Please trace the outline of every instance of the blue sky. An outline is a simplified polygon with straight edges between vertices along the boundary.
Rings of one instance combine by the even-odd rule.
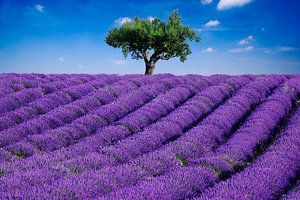
[[[192,0],[188,1],[174,0],[158,1],[154,0],[134,1],[125,1],[113,0],[109,1],[89,0],[0,0],[0,73],[85,73],[94,74],[98,73],[143,74],[145,69],[143,60],[136,61],[129,57],[125,59],[120,49],[116,49],[106,44],[104,40],[108,30],[136,17],[147,18],[157,17],[166,22],[173,10],[178,9],[179,14],[182,18],[182,24],[187,25],[201,37],[201,43],[190,43],[192,53],[183,64],[178,58],[173,58],[167,61],[158,61],[154,73],[172,73],[177,75],[190,74],[201,74],[205,75],[218,74],[245,74],[300,73],[300,0]]]

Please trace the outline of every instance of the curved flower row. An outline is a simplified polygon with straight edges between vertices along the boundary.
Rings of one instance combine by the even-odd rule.
[[[105,118],[104,114],[109,114],[110,117],[115,116],[117,119],[127,114],[153,97],[161,92],[163,92],[168,89],[162,85],[156,90],[153,96],[147,95],[146,90],[149,90],[148,84],[146,87],[142,87],[137,89],[130,92],[126,95],[118,98],[113,101],[108,101],[109,98],[105,99],[105,103],[110,102],[112,103],[103,106],[99,103],[95,105],[89,98],[84,102],[82,102],[87,110],[91,113],[80,117],[72,120],[72,122],[63,126],[60,126],[56,129],[46,131],[44,134],[37,134],[30,136],[26,141],[22,142],[30,145],[34,148],[37,148],[42,151],[51,151],[70,145],[87,136],[96,132],[100,128],[104,127],[111,123],[109,119]],[[103,98],[105,94],[101,94],[98,98]],[[98,112],[100,114],[94,114]]]
[[[70,103],[72,100],[68,92],[73,89],[74,91],[79,90],[84,84],[77,86],[83,82],[79,80],[71,78],[63,81],[59,81],[64,85],[51,83],[46,87],[47,93],[44,92],[43,97],[31,102],[25,106],[23,106],[10,112],[5,113],[0,118],[0,131],[16,125],[50,111],[57,107]],[[100,80],[103,81],[103,86],[114,82],[120,80],[116,77],[109,77]],[[59,89],[58,90],[57,85],[60,85]]]
[[[124,163],[136,158],[141,155],[162,147],[165,143],[182,135],[184,131],[192,126],[210,112],[227,98],[228,98],[233,91],[233,88],[228,88],[226,83],[219,86],[212,86],[202,92],[200,92],[190,100],[165,117],[152,124],[144,131],[134,135],[110,147],[101,150],[101,154],[107,155],[108,157],[116,159],[120,163]],[[239,83],[236,87],[236,89],[247,83],[249,80],[242,79],[239,77],[226,81],[230,83],[235,81]],[[199,104],[199,100],[206,100],[211,103],[209,105]],[[134,120],[133,122],[129,119],[128,123],[136,124]],[[194,104],[198,104],[199,106],[195,107]]]
[[[178,85],[178,83],[187,83],[191,81],[182,80],[185,82],[180,81],[176,83],[176,80],[174,83],[173,79],[169,79],[164,81],[167,86],[168,84],[168,88],[169,87],[173,85]],[[20,178],[24,180],[26,184],[27,183],[28,183],[26,178],[24,176],[28,175],[28,174],[33,172],[34,171],[35,171],[34,174],[35,172],[40,170],[36,169],[38,170],[33,170],[31,171],[27,173],[28,172],[22,172],[23,175],[21,176],[20,177],[18,173],[15,178],[9,179],[11,180],[16,178]],[[215,83],[216,83],[219,81],[225,81],[222,78],[214,77],[214,80],[209,80],[211,79],[207,80],[212,82]],[[207,84],[203,83],[200,82],[195,84],[197,85],[199,85],[199,87],[203,87]],[[150,94],[154,92],[156,91],[150,90],[146,90],[147,88],[145,86],[145,92],[146,91]],[[42,178],[41,180],[44,180],[44,178],[48,179],[47,178],[47,176],[45,173],[40,174],[46,177]],[[199,80],[199,76],[196,80],[197,83]],[[130,102],[131,101],[127,101],[128,107]],[[175,94],[170,93],[170,97]],[[7,177],[9,178],[10,176],[8,173]],[[5,178],[2,180],[6,179],[6,176],[2,177]],[[9,181],[7,181],[7,183],[12,183]],[[115,107],[116,106],[111,106],[111,108]],[[193,89],[188,87],[190,86],[186,86],[190,89]],[[151,87],[148,87],[148,89],[151,89]],[[27,159],[23,160],[26,162]],[[206,80],[203,82],[208,82]],[[25,185],[21,186],[24,187],[25,187]],[[29,179],[32,179],[32,175],[31,178]],[[115,110],[116,112],[118,111],[116,110]],[[52,178],[50,177],[49,177],[50,179]],[[15,181],[14,185],[16,183]],[[26,165],[25,163],[24,166]],[[203,78],[205,79],[207,78]],[[126,100],[125,98],[124,100]],[[158,101],[157,103],[159,103]],[[15,164],[17,165],[19,164]],[[16,167],[18,166],[14,166]],[[161,88],[160,89],[161,91]],[[22,161],[21,162],[22,164]]]
[[[300,141],[299,137],[300,131],[300,108],[299,106],[289,121],[287,127],[283,130],[274,144],[261,156],[241,172],[233,176],[229,179],[221,182],[204,192],[198,199],[274,199],[279,197],[287,188],[291,187],[291,180],[295,180],[297,178],[297,174],[300,168],[300,154],[299,147]]]
[[[0,144],[0,197],[6,199],[184,199],[189,198],[206,199],[292,199],[298,196],[299,156],[300,75],[247,75],[239,76],[215,75],[208,77],[196,75],[176,76],[169,74],[146,76],[133,74],[121,76],[115,75],[84,75],[0,74],[0,99],[40,89],[42,96],[34,100],[28,100],[10,111],[0,114]]]
[[[220,143],[224,143],[232,129],[245,115],[255,105],[259,104],[270,91],[274,87],[284,80],[282,78],[272,83],[270,79],[265,79],[257,80],[238,91],[236,95],[226,101],[226,103],[213,112],[196,126],[181,137],[176,141],[167,145],[162,149],[140,158],[133,162],[142,168],[146,173],[148,178],[134,186],[128,187],[118,190],[114,193],[102,198],[107,199],[137,199],[141,196],[150,199],[159,199],[159,197],[164,196],[168,199],[179,199],[188,197],[195,194],[212,185],[218,180],[218,173],[209,167],[189,165],[192,160],[206,155],[213,151]],[[246,94],[256,97],[256,101],[250,99],[246,103],[242,97]],[[251,88],[261,88],[257,91]],[[235,113],[227,114],[232,111]],[[261,87],[265,84],[265,88]],[[213,120],[217,118],[220,120]],[[193,174],[199,174],[196,176]]]
[[[77,80],[81,82],[81,80],[84,81],[88,80],[93,77],[89,75],[88,76],[84,75],[78,76],[79,75],[74,76],[70,75],[52,74],[53,75],[35,74],[0,74],[0,98],[12,93],[29,88],[41,87],[47,91],[47,88],[53,88],[54,82],[57,87],[57,83],[62,84],[67,79],[71,78],[75,80]],[[59,87],[56,88],[60,89]]]
[[[69,89],[68,93],[73,91],[72,96],[77,98],[82,97],[76,100],[71,103],[57,108],[39,117],[24,123],[20,124],[20,125],[6,130],[0,133],[4,136],[0,140],[2,142],[2,146],[6,146],[10,145],[8,149],[19,156],[26,157],[31,155],[35,152],[32,145],[28,144],[28,140],[34,143],[38,142],[39,140],[43,140],[39,143],[45,143],[45,145],[51,145],[47,143],[47,139],[53,140],[51,138],[43,137],[45,131],[67,124],[104,104],[110,103],[117,97],[125,95],[128,92],[136,88],[136,83],[129,81],[121,81],[104,89],[94,91],[94,87],[101,87],[104,81],[95,80],[83,87],[79,86],[76,88]],[[16,142],[21,139],[23,141],[16,143]],[[146,84],[150,81],[146,81],[145,80]],[[46,150],[42,148],[41,150]]]
[[[96,134],[79,143],[74,146],[70,148],[76,151],[76,155],[73,153],[67,156],[73,158],[69,161],[65,162],[65,166],[70,166],[71,169],[78,168],[83,169],[88,166],[96,168],[105,165],[105,156],[97,155],[96,153],[98,149],[108,145],[112,145],[117,141],[133,134],[133,137],[144,133],[137,133],[155,121],[159,120],[155,126],[162,125],[164,120],[159,118],[166,115],[169,116],[175,116],[173,111],[174,107],[179,105],[176,110],[185,108],[187,103],[194,99],[188,100],[191,96],[191,93],[183,86],[175,88],[169,91],[164,95],[160,95],[154,100],[150,102],[134,112],[130,114],[118,121],[105,128],[96,132]],[[95,164],[88,163],[88,159],[92,157],[101,159],[96,163],[100,163],[96,166]],[[181,105],[180,103],[187,100],[187,102]],[[160,108],[158,113],[155,108]],[[78,158],[76,158],[80,155],[83,155]],[[106,158],[110,161],[112,159]],[[201,90],[202,87],[197,90]]]
[[[127,95],[119,98],[112,103],[101,107],[95,110],[91,114],[81,117],[74,121],[70,124],[58,128],[51,131],[45,134],[33,136],[33,138],[30,138],[30,143],[35,142],[34,144],[39,146],[40,149],[49,150],[53,150],[61,147],[61,145],[65,146],[73,143],[81,138],[91,134],[95,133],[97,129],[102,128],[107,125],[111,122],[127,114],[143,104],[150,99],[158,95],[157,99],[162,99],[167,96],[172,97],[178,90],[182,92],[183,87],[180,90],[180,87],[176,89],[176,86],[181,82],[176,82],[172,77],[171,79],[167,78],[159,81],[165,83],[155,83],[150,85],[146,85],[138,89],[133,91]],[[71,156],[69,155],[64,155],[64,152],[69,153],[75,152],[79,153],[80,149],[76,150],[76,147],[78,147],[82,149],[82,145],[89,147],[92,145],[90,144],[85,144],[81,142],[78,146],[67,148],[72,150],[66,152],[64,148],[61,152],[56,152],[52,156],[56,159],[60,156]],[[164,92],[168,90],[165,84],[171,85],[175,88],[166,93],[167,94],[160,95],[159,94]],[[49,160],[49,154],[46,155],[47,160]],[[154,100],[149,103],[153,105],[153,104]],[[101,132],[101,129],[97,132]],[[28,163],[24,165],[28,166]],[[146,104],[146,106],[150,104]]]
[[[141,171],[133,165],[124,165],[112,167],[108,167],[97,170],[92,170],[86,173],[79,174],[73,177],[69,177],[58,182],[53,185],[59,185],[59,187],[55,186],[56,188],[53,192],[49,198],[56,196],[59,198],[67,198],[67,196],[72,194],[72,191],[79,198],[89,198],[96,194],[100,195],[115,189],[117,189],[113,187],[123,187],[126,185],[131,184],[135,181],[141,180],[147,177],[146,173],[141,173]],[[82,159],[82,163],[84,166],[84,162],[91,167],[93,162],[96,164],[99,163],[102,164],[100,159],[101,155],[100,156],[94,153],[87,157],[86,156],[86,161]],[[45,192],[48,188],[52,188],[54,186],[48,185],[50,186],[44,185],[45,188],[38,187],[39,191],[41,190]],[[199,98],[198,101],[204,103],[203,98]],[[74,173],[79,173],[78,169],[74,169]],[[99,188],[97,190],[91,189],[95,187]],[[90,184],[85,184],[86,181],[90,182]],[[208,94],[204,92],[204,97]],[[95,165],[95,169],[97,169],[97,165]],[[73,183],[81,183],[79,185]],[[101,185],[105,186],[103,189]],[[72,184],[75,187],[71,187]],[[46,193],[42,195],[48,195]],[[107,163],[111,161],[106,161]],[[114,181],[112,180],[117,179]],[[36,193],[39,194],[39,192]]]
[[[13,93],[11,93],[1,98],[0,99],[0,116],[2,116],[6,113],[10,111],[12,111],[31,102],[41,98],[46,94],[48,94],[57,91],[66,85],[67,87],[69,82],[70,85],[74,85],[82,83],[83,82],[78,80],[74,81],[72,78],[70,81],[65,80],[54,82],[49,85],[50,84],[42,84],[32,88],[31,87],[27,89],[23,89],[17,92]],[[91,80],[95,78],[91,77],[90,77]]]
[[[298,184],[282,198],[280,199],[285,200],[295,200],[300,199],[300,184],[298,181]]]
[[[77,115],[82,115],[86,112],[79,106],[75,105],[75,101],[71,104],[60,106],[44,114],[39,116],[38,118],[34,118],[30,120],[0,132],[1,138],[0,142],[0,146],[3,147],[16,142],[25,136],[28,135],[40,133],[45,130],[52,127],[53,128],[59,125],[59,123],[66,123],[73,118],[72,117],[66,118],[68,114],[76,116]],[[79,101],[81,99],[77,99],[89,93],[94,91],[94,87],[90,85],[86,85],[86,84],[76,86],[67,92]],[[72,112],[73,114],[69,113]],[[102,83],[99,84],[102,85]]]

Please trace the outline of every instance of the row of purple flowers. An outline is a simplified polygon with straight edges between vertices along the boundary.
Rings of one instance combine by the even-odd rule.
[[[25,85],[17,84],[19,85],[13,84],[15,85],[11,86],[8,80],[8,84],[0,84],[0,97],[2,92],[6,90],[0,99],[0,116],[2,116],[6,113],[14,110],[31,102],[41,98],[45,95],[54,92],[58,91],[62,89],[70,86],[79,84],[95,79],[95,77],[88,75],[82,75],[77,78],[72,77],[68,79],[64,78],[52,79],[42,79],[42,82],[46,82],[41,84],[37,78],[30,79],[28,76],[28,80]],[[27,76],[25,75],[24,75],[19,78],[21,79]],[[0,80],[2,82],[5,80]]]
[[[19,108],[9,112],[3,113],[0,119],[0,131],[14,126],[28,120],[36,117],[40,115],[48,112],[59,106],[69,104],[73,99],[70,97],[73,96],[74,98],[74,90],[77,94],[77,98],[81,97],[80,95],[84,95],[86,93],[82,93],[78,96],[78,92],[83,90],[87,85],[91,85],[91,86],[95,85],[98,81],[93,81],[83,84],[81,80],[72,78],[62,81],[58,81],[63,83],[63,85],[59,84],[60,87],[57,87],[57,82],[52,83],[48,84],[47,93],[43,92],[42,96],[32,101],[32,99],[25,100],[30,102],[23,106]],[[96,80],[103,82],[103,87],[107,85],[115,82],[120,79],[117,77],[111,77],[107,76]],[[25,95],[25,97],[29,95],[30,90],[23,90],[22,92],[18,92],[18,94]],[[4,97],[8,100],[12,99],[11,95]]]
[[[300,76],[291,76],[288,81],[285,75],[259,76],[243,76],[233,77],[220,75],[207,78],[193,75],[178,77],[168,75],[145,79],[135,75],[128,75],[101,90],[76,97],[76,91],[71,95],[70,105],[79,107],[82,112],[62,123],[58,123],[53,127],[49,127],[18,142],[5,146],[5,150],[0,149],[0,196],[6,198],[35,199],[159,199],[180,199],[197,197],[203,199],[275,199],[286,193],[295,182],[299,168],[299,125],[300,107],[293,113],[284,129],[272,145],[276,130],[290,114],[300,93]],[[284,198],[293,198],[298,196],[297,188],[288,193]],[[14,160],[21,157],[31,149],[35,149],[20,160]],[[272,146],[260,155],[265,146]],[[20,155],[16,157],[11,154]],[[112,85],[116,86],[113,90]]]
[[[68,93],[72,92],[72,96],[77,99],[68,104],[60,106],[48,112],[30,120],[0,132],[1,136],[0,142],[2,147],[8,146],[8,149],[17,155],[21,153],[21,156],[31,156],[34,152],[30,144],[28,144],[28,140],[34,142],[36,140],[40,140],[45,132],[69,123],[76,119],[85,115],[92,110],[102,106],[102,105],[110,103],[119,97],[126,95],[130,91],[140,87],[137,83],[127,80],[119,81],[103,89],[98,89],[104,85],[106,80],[94,80],[79,86],[68,88]],[[143,79],[144,85],[156,79]],[[47,140],[44,144],[48,145]],[[140,78],[136,79],[141,82]],[[17,141],[22,140],[21,143]]]
[[[183,199],[194,195],[202,191],[206,188],[212,185],[219,180],[219,176],[223,175],[218,167],[218,162],[214,165],[195,164],[195,160],[204,158],[212,152],[220,145],[224,144],[231,135],[236,133],[231,133],[234,126],[240,126],[240,120],[249,114],[254,109],[253,114],[259,112],[259,109],[255,109],[256,105],[260,104],[270,93],[270,91],[286,78],[282,77],[277,77],[278,79],[270,77],[265,79],[259,79],[238,91],[236,95],[226,101],[226,103],[213,112],[196,126],[174,142],[170,143],[163,148],[148,155],[143,156],[133,162],[144,170],[148,174],[138,181],[135,180],[131,182],[132,186],[126,183],[126,187],[119,189],[107,196],[103,196],[103,199],[137,199],[142,196],[148,199],[158,199],[163,196],[167,199]],[[252,114],[250,114],[249,119],[251,118]],[[262,107],[264,103],[259,106]]]
[[[299,150],[300,140],[299,136],[300,132],[300,106],[296,110],[292,115],[283,131],[275,138],[275,142],[260,156],[252,163],[239,173],[234,175],[226,181],[222,181],[205,191],[198,199],[258,199],[278,199],[285,191],[289,189],[297,177],[300,167],[300,152]],[[247,165],[247,157],[253,158],[256,146],[261,142],[265,142],[272,137],[272,130],[276,127],[276,123],[286,115],[286,111],[290,110],[291,106],[287,96],[283,92],[281,103],[278,98],[271,98],[265,103],[269,106],[264,110],[261,106],[262,115],[269,115],[270,117],[263,116],[252,123],[258,127],[247,128],[249,129],[240,133],[235,137],[225,146],[216,153],[222,155],[228,155],[231,159],[230,164],[236,166]],[[294,191],[294,195],[291,191],[291,198],[300,194]],[[298,78],[297,85],[300,86],[300,81]],[[274,110],[269,110],[272,105]],[[300,90],[297,91],[299,95]]]
[[[66,166],[62,166],[59,164],[59,169],[56,169],[56,171],[52,172],[53,175],[52,176],[50,174],[51,171],[48,169],[46,174],[46,169],[42,167],[42,168],[39,169],[31,170],[31,172],[29,171],[26,172],[27,175],[29,175],[30,173],[31,177],[33,172],[37,172],[37,171],[42,170],[44,172],[40,174],[39,173],[35,176],[37,180],[42,180],[46,181],[44,182],[44,186],[43,187],[39,187],[36,189],[44,191],[43,189],[48,189],[48,187],[52,188],[54,183],[53,183],[53,177],[55,177],[56,179],[58,179],[57,174],[64,174],[64,171],[67,171],[67,173],[69,174],[70,172],[68,168],[66,168]],[[136,178],[141,178],[138,171],[135,167],[132,167],[128,168],[125,166],[125,169],[124,166],[120,167],[122,169],[119,172],[113,173],[114,175],[120,175],[120,173],[125,172],[132,172],[128,174],[123,174],[124,177],[123,177],[124,179],[129,178],[128,176],[137,176]],[[95,153],[93,153],[83,159],[80,158],[78,160],[80,160],[81,159],[83,163],[82,165],[84,165],[84,161],[86,164],[89,164],[91,166],[94,164],[101,164],[102,165],[101,160],[98,159],[102,156]],[[92,191],[89,191],[89,189],[87,187],[96,187],[95,183],[93,185],[86,185],[79,191],[77,187],[80,187],[80,185],[76,186],[76,188],[74,188],[74,190],[78,190],[78,192],[85,191],[87,192],[86,195],[90,195]],[[63,178],[64,176],[60,176],[61,178],[59,180],[61,180],[61,181],[57,182],[57,184],[61,185],[61,184],[64,185],[64,187],[70,187],[65,184],[70,181],[72,182],[74,181],[72,177],[70,177],[68,179],[65,179]],[[245,81],[245,80],[240,80],[241,83],[238,83],[238,80],[236,80],[236,83],[234,84],[234,82],[233,83],[228,83],[234,86],[232,86],[237,88],[241,87]],[[207,110],[209,108],[213,109],[214,108],[214,101],[216,105],[217,103],[216,100],[213,100],[215,97],[211,96],[211,104],[206,105],[207,106]],[[194,103],[195,103],[195,101],[202,102],[204,105],[210,102],[202,101],[208,98],[201,98],[201,95],[194,99]],[[110,170],[113,170],[113,172],[118,169],[118,167],[114,167],[111,169],[104,168],[102,171],[99,171],[99,173],[106,172],[106,175]],[[63,193],[58,195],[66,195],[66,196],[61,196],[61,198],[67,198],[67,197],[69,193],[73,191],[73,189],[72,190],[66,191],[67,193]],[[216,91],[219,91],[219,93],[225,92],[225,90],[222,90],[220,91],[220,88],[217,87],[215,88]],[[83,177],[85,180],[87,177],[81,176],[79,173],[76,177],[79,178],[81,180]],[[206,92],[203,92],[203,96],[202,97],[207,97],[210,94]],[[223,86],[227,88],[227,90],[230,90],[231,87],[231,90],[233,90],[231,86],[228,86],[228,84],[226,84],[226,86]],[[77,169],[73,166],[74,169],[74,172],[78,172]],[[14,176],[14,178],[19,177],[20,175],[18,174],[16,176]],[[35,187],[30,187],[29,190],[34,189]],[[15,195],[18,193],[19,190],[15,191]],[[22,177],[23,178],[22,183],[23,183],[23,180],[26,180],[24,176]],[[11,180],[14,179],[11,177],[8,179]],[[95,168],[94,169],[97,169],[97,165],[95,165]],[[75,160],[71,160],[75,164]],[[222,102],[222,99],[219,99],[220,102]],[[12,182],[7,180],[6,182]],[[86,174],[87,175],[86,173],[83,173],[82,175]],[[55,193],[59,191],[54,192],[53,196]],[[211,92],[212,90],[207,90]],[[42,195],[47,195],[47,193]],[[225,95],[226,93],[222,95],[227,96]],[[124,182],[123,184],[129,181]],[[88,174],[90,174],[91,175],[89,171]],[[22,184],[24,188],[24,184]],[[102,181],[104,180],[101,178]],[[74,151],[77,152],[77,150]],[[136,173],[133,173],[135,171]],[[41,176],[44,178],[41,178]],[[94,178],[93,181],[95,181]],[[98,192],[101,192],[100,190]]]
[[[25,141],[20,144],[32,143],[39,147],[39,149],[49,151],[54,150],[61,147],[61,145],[66,146],[71,144],[75,142],[81,138],[91,134],[95,133],[97,129],[102,128],[112,122],[123,116],[127,115],[131,111],[143,105],[146,101],[150,100],[156,96],[167,91],[169,86],[175,87],[181,82],[177,80],[172,78],[166,78],[159,81],[163,83],[155,83],[148,85],[143,86],[137,89],[132,91],[126,95],[121,96],[114,101],[109,104],[100,107],[94,110],[89,114],[83,116],[79,118],[64,126],[61,126],[55,129],[46,131],[45,134],[38,134],[29,136],[29,140]],[[171,97],[174,96],[174,90],[176,93],[176,89],[174,88],[173,92],[170,92],[159,96],[155,99],[162,99],[167,96]],[[150,103],[153,107],[153,103],[158,101],[151,101]],[[53,154],[56,158],[57,153]],[[26,149],[22,149],[23,152]],[[34,138],[36,140],[34,143]]]
[[[163,91],[161,90],[165,90],[169,88],[168,87],[174,87],[179,84],[183,85],[187,85],[187,87],[186,91],[191,91],[193,90],[193,86],[189,86],[192,84],[191,83],[190,79],[195,79],[194,84],[195,87],[203,88],[206,84],[206,87],[211,84],[214,84],[218,82],[223,81],[224,77],[218,77],[216,76],[211,78],[212,80],[206,78],[204,77],[200,79],[206,79],[199,82],[199,77],[195,78],[197,77],[175,78],[179,80],[176,81],[174,77],[174,79],[170,79],[160,80],[163,84],[154,84],[150,87],[145,87],[141,90],[135,95],[130,95],[129,93],[128,97],[136,97],[132,99],[121,98],[119,102],[119,103],[126,104],[127,110],[128,108],[130,109],[130,104],[141,104],[140,100],[136,102],[135,101],[139,94],[140,98],[144,98],[146,92],[148,98],[151,93],[152,97],[157,95]],[[121,112],[118,110],[113,110],[113,108],[115,108],[117,103],[115,103],[115,105],[110,106],[111,110],[111,112],[107,111],[106,113],[112,115],[114,111],[115,112]],[[170,98],[176,93],[175,89],[174,92],[168,94],[169,98],[173,99],[174,98]],[[4,179],[3,180],[10,177],[10,175],[6,176],[8,177],[3,177]],[[22,179],[22,176],[16,176]],[[25,181],[26,182],[27,181],[25,177],[23,177]],[[163,88],[165,84],[167,87]],[[157,101],[157,106],[159,103],[159,101]],[[159,99],[159,95],[158,97],[155,99]],[[141,91],[145,92],[142,94]],[[131,107],[133,110],[134,108],[135,107]],[[181,93],[183,92],[181,89]],[[167,93],[166,95],[163,96],[167,96]],[[9,183],[10,181],[6,182]],[[24,184],[22,187],[25,186]],[[126,113],[123,114],[126,115]],[[134,94],[136,93],[131,93]],[[127,112],[128,114],[128,109]],[[102,113],[104,112],[99,112]],[[88,125],[90,124],[85,124]],[[40,174],[43,175],[45,174]],[[13,179],[16,177],[12,178]]]

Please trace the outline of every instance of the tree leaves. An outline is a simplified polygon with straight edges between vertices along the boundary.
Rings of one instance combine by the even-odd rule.
[[[186,43],[186,39],[198,42],[200,41],[200,37],[196,36],[196,33],[187,26],[180,24],[181,19],[178,15],[178,10],[176,10],[169,16],[169,20],[167,24],[163,21],[157,18],[151,21],[135,17],[132,22],[127,22],[120,27],[109,30],[109,33],[105,40],[107,44],[116,48],[122,48],[122,52],[126,58],[130,54],[132,58],[137,60],[144,59],[146,63],[153,61],[156,63],[159,59],[167,60],[174,57],[180,57],[181,62],[185,61],[187,55],[192,54],[188,44]],[[150,56],[150,51],[155,52]]]

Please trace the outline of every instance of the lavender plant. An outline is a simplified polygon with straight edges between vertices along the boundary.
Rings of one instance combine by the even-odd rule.
[[[299,105],[300,91],[300,75],[242,75],[238,76],[220,75],[207,76],[195,75],[175,76],[171,74],[161,74],[150,76],[131,74],[126,75],[44,74],[0,74],[0,199],[184,199],[299,199],[299,151],[300,109]]]

